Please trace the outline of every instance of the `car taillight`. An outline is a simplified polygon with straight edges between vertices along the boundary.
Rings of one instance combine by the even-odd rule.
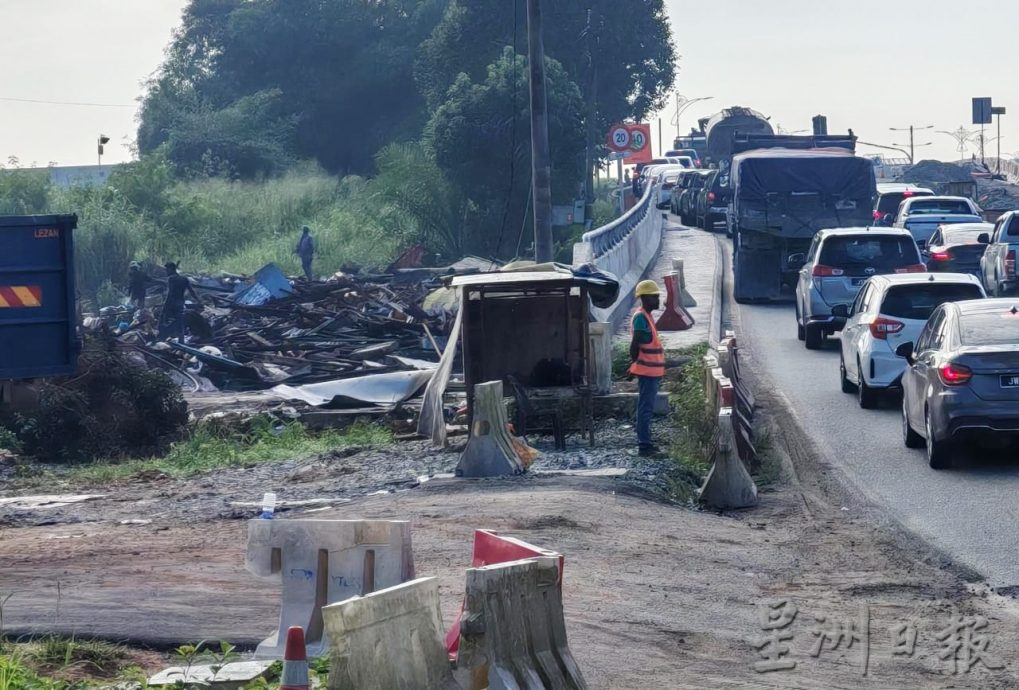
[[[948,252],[934,252],[930,254],[930,258],[935,261],[949,261],[951,258]]]
[[[1016,273],[1016,254],[1015,250],[1010,250],[1007,254],[1005,260],[1005,271],[1008,276],[1014,277]]]
[[[950,386],[962,385],[968,382],[972,378],[972,373],[970,369],[962,365],[952,363],[948,363],[941,366],[938,370],[939,376],[944,384]]]
[[[908,191],[903,192],[903,196],[907,198],[910,197],[911,197],[915,194],[911,191],[907,190]]]
[[[878,210],[874,210],[872,216],[874,220],[879,220],[883,217],[882,213]]]
[[[716,196],[714,192],[709,192],[707,195],[707,201],[710,202],[714,202],[716,198]]]
[[[844,275],[844,269],[821,265],[816,265],[812,271],[812,277],[835,277]]]
[[[869,324],[869,328],[872,335],[875,339],[886,340],[888,335],[897,333],[903,330],[905,326],[903,323],[894,320],[878,317]]]
[[[914,264],[896,269],[895,273],[918,273],[927,271],[927,267],[923,264]]]

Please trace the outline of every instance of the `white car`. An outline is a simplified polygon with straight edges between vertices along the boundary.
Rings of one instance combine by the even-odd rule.
[[[943,303],[985,298],[986,294],[978,279],[967,273],[911,273],[873,276],[864,284],[851,307],[836,307],[836,311],[845,311],[846,323],[841,333],[840,376],[842,392],[857,393],[860,406],[865,409],[876,407],[881,390],[900,387],[907,361],[896,355],[896,349],[905,342],[915,342],[932,312]]]

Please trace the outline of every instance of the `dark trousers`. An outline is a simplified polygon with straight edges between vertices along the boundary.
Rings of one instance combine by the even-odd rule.
[[[653,446],[651,431],[651,424],[654,413],[655,404],[661,380],[659,377],[652,377],[638,376],[638,392],[636,428],[638,444],[642,448],[649,448]]]
[[[312,267],[313,256],[302,257],[301,258],[302,266],[304,273],[306,277],[309,282],[313,280]]]
[[[177,305],[169,304],[164,306],[160,319],[158,337],[161,341],[176,337],[178,341],[183,342],[184,336],[184,305]]]

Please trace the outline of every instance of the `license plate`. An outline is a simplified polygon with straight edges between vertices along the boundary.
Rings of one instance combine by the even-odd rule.
[[[1005,375],[1001,376],[1000,382],[1001,388],[1014,388],[1019,387],[1019,373],[1014,375]]]

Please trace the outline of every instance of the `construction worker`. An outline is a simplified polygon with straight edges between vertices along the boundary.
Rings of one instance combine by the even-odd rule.
[[[310,227],[306,225],[302,227],[302,234],[293,253],[300,257],[302,264],[302,268],[308,281],[313,281],[312,264],[315,253],[315,244],[314,239],[310,233]]]
[[[635,310],[631,319],[632,340],[630,346],[630,357],[632,362],[629,372],[638,378],[638,395],[636,421],[636,427],[639,455],[646,457],[660,456],[660,450],[654,445],[651,434],[651,425],[657,395],[661,381],[665,373],[665,353],[663,345],[659,338],[652,314],[660,305],[660,291],[654,280],[643,280],[636,286],[635,295],[640,301],[640,307]]]

